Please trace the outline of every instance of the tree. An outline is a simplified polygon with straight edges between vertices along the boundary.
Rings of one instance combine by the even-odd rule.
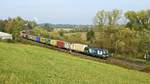
[[[101,28],[103,28],[105,24],[106,26],[108,18],[108,13],[106,11],[102,10],[103,11],[98,11],[95,17],[94,22],[95,25]]]
[[[46,37],[48,38],[49,36],[49,32],[43,28],[39,26],[36,26],[33,30],[37,36],[41,36]]]
[[[129,11],[125,13],[125,16],[128,20],[128,22],[126,26],[132,29],[140,31],[146,29],[150,29],[150,10],[144,10],[136,12],[132,11]]]
[[[52,32],[54,29],[52,25],[53,24],[46,23],[45,24],[40,27],[42,27],[46,29],[47,31]]]
[[[64,38],[64,30],[62,28],[59,32],[59,35],[61,39]]]
[[[87,32],[86,37],[87,37],[87,41],[93,42],[93,41],[95,38],[95,33],[91,28],[91,30]]]
[[[5,23],[5,27],[4,31],[12,34],[14,39],[17,40],[19,40],[20,32],[21,31],[22,31],[24,26],[26,23],[27,22],[20,17],[15,17],[17,18],[12,18],[14,19],[10,18],[8,19],[6,25]]]
[[[118,24],[118,21],[121,17],[121,11],[116,9],[110,12],[108,12],[108,25],[110,26],[114,26]]]
[[[0,20],[0,31],[4,31],[5,27],[5,25],[6,21],[2,20]]]
[[[32,21],[27,21],[25,27],[22,29],[26,30],[30,30],[36,27],[37,26],[38,26],[36,22]]]
[[[118,24],[119,19],[120,21],[121,15],[121,11],[116,9],[112,11],[107,11],[101,10],[103,11],[98,11],[95,17],[94,22],[97,27],[102,28],[107,27],[105,26],[112,27]]]
[[[66,38],[67,41],[77,43],[84,43],[85,42],[82,37],[81,32],[80,34],[79,32],[74,34],[68,35],[67,39],[68,38],[67,40]]]

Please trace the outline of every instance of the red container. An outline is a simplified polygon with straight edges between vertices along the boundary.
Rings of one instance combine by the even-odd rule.
[[[58,40],[57,43],[57,47],[64,48],[65,42],[63,41]]]

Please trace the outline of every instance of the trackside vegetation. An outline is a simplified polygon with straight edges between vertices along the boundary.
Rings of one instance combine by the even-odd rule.
[[[35,46],[20,44],[16,43],[12,44],[13,43],[0,42],[0,84],[150,84],[150,74],[132,70],[125,69],[117,66],[101,63],[90,60],[78,58],[65,53],[52,50],[39,47]]]

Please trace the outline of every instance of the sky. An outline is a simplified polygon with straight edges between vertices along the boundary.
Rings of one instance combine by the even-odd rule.
[[[62,24],[91,24],[93,23],[93,19],[97,12],[97,11],[102,10],[108,10],[110,11],[114,9],[118,9],[123,11],[124,12],[130,10],[138,11],[144,9],[150,9],[150,0],[0,0],[0,19],[6,19],[9,17],[14,17],[19,16],[25,19],[29,20],[33,20],[37,22],[38,23],[43,23]]]

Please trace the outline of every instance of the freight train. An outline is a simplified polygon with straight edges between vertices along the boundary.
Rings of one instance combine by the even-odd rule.
[[[39,37],[41,36],[36,36],[24,33],[21,33],[21,37],[25,38],[26,39],[31,40],[36,42],[41,43],[48,45],[55,46],[56,47],[65,49],[69,51],[73,51],[81,53],[95,57],[105,58],[110,57],[109,53],[107,49],[98,48],[90,47],[88,45],[76,43],[72,43],[60,40],[51,39],[47,38]]]

